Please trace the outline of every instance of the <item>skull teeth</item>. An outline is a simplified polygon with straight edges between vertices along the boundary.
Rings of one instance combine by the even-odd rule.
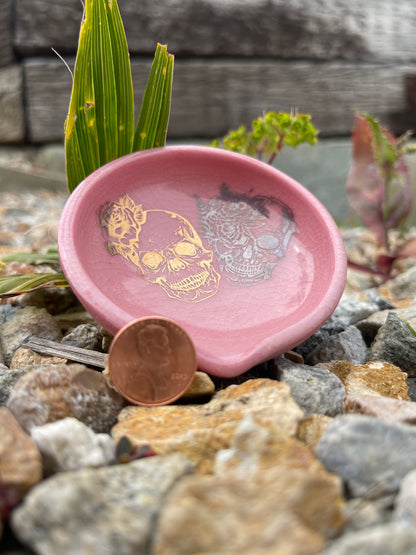
[[[244,276],[250,277],[254,277],[258,275],[263,273],[265,267],[258,265],[253,265],[255,266],[243,264],[235,264],[231,266],[227,266],[227,271]]]
[[[203,285],[207,279],[209,275],[209,271],[204,271],[199,274],[190,276],[183,279],[177,282],[169,284],[169,287],[174,290],[183,291],[187,291],[191,290],[196,289]]]

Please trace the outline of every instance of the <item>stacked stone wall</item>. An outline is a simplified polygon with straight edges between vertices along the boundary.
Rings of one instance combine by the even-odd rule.
[[[139,107],[156,43],[166,44],[175,57],[173,100],[169,134],[169,138],[215,137],[240,124],[246,124],[266,110],[296,110],[311,114],[322,136],[345,136],[350,134],[354,110],[368,111],[399,132],[415,125],[416,117],[408,102],[405,83],[408,75],[416,74],[416,4],[411,0],[249,0],[118,0],[130,49],[136,102]],[[71,87],[71,74],[54,50],[72,66],[75,58],[82,7],[81,0],[0,0],[0,143],[44,143],[62,140]]]

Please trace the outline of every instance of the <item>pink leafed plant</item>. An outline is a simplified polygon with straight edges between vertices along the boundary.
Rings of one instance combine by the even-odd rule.
[[[412,204],[412,193],[409,169],[404,155],[407,151],[406,143],[409,135],[408,133],[396,139],[388,129],[380,124],[368,114],[356,114],[355,123],[352,134],[353,152],[353,161],[347,181],[347,194],[350,205],[362,220],[363,224],[375,233],[378,245],[383,251],[376,261],[377,267],[374,272],[389,278],[393,262],[398,258],[415,254],[415,245],[407,244],[397,249],[392,249],[389,238],[389,231],[398,228],[406,219],[410,212]],[[368,269],[352,265],[358,269]]]

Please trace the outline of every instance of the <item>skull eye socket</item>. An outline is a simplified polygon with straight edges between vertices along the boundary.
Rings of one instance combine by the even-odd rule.
[[[274,249],[273,250],[277,248],[279,244],[279,240],[275,237],[270,235],[264,235],[262,236],[257,238],[257,244],[260,248],[270,250]]]
[[[175,252],[178,256],[194,256],[197,254],[197,250],[195,245],[194,244],[187,241],[182,241],[178,243],[177,243],[174,248]]]
[[[146,266],[153,270],[157,268],[162,262],[163,258],[160,253],[156,252],[146,252],[142,258],[142,263]]]

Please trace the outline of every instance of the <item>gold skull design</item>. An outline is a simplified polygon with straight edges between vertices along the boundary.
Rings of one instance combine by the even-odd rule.
[[[136,205],[130,196],[126,195],[118,200],[107,205],[101,214],[101,224],[106,230],[108,238],[107,247],[111,255],[120,254],[139,268],[144,279],[161,287],[170,298],[191,302],[200,302],[214,295],[218,289],[220,277],[213,266],[213,252],[204,248],[201,239],[192,225],[182,216],[173,212],[155,209],[143,210],[142,205]]]

